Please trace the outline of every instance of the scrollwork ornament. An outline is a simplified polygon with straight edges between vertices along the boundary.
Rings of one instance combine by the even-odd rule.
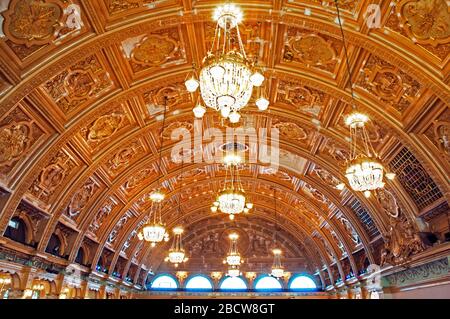
[[[48,44],[57,38],[59,32],[64,26],[65,14],[63,8],[63,4],[58,0],[48,0],[44,1],[30,0],[12,0],[9,7],[9,10],[4,13],[5,19],[4,29],[8,38],[15,43],[19,44],[23,44],[30,48],[33,45],[43,45]]]

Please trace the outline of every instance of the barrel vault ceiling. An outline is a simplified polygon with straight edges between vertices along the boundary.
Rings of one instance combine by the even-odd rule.
[[[185,243],[191,257],[186,267],[191,270],[210,271],[219,269],[225,251],[224,236],[231,228],[240,232],[249,268],[262,269],[271,264],[270,253],[276,223],[280,230],[276,236],[285,253],[284,259],[289,270],[303,270],[318,274],[325,285],[351,274],[356,274],[370,263],[379,263],[383,241],[390,230],[392,216],[398,214],[415,225],[419,221],[438,231],[444,228],[449,197],[450,106],[450,13],[446,0],[370,1],[380,9],[379,26],[373,27],[367,22],[372,12],[368,1],[340,0],[358,110],[371,115],[370,137],[384,164],[398,175],[379,195],[368,198],[347,189],[340,191],[334,187],[344,179],[343,165],[348,153],[348,133],[342,118],[351,110],[349,80],[346,70],[344,49],[333,0],[315,1],[266,0],[236,1],[245,13],[241,30],[247,54],[257,57],[267,79],[266,88],[271,103],[268,111],[258,112],[253,99],[243,112],[242,125],[256,128],[277,127],[280,131],[280,169],[275,171],[264,165],[245,164],[241,172],[244,188],[256,206],[250,214],[231,223],[223,216],[213,215],[208,208],[223,182],[224,170],[220,164],[175,164],[170,156],[174,142],[169,138],[172,130],[183,127],[194,133],[193,107],[196,99],[184,89],[184,81],[194,64],[200,65],[214,34],[212,11],[219,2],[202,0],[107,0],[103,1],[65,0],[11,0],[0,3],[0,234],[4,233],[11,218],[17,215],[24,220],[31,231],[24,246],[4,237],[0,241],[4,247],[32,256],[45,256],[60,266],[73,263],[81,247],[83,251],[83,269],[94,272],[100,262],[111,276],[113,271],[138,284],[143,282],[148,271],[173,271],[163,260],[170,243],[152,249],[138,240],[137,232],[146,219],[149,205],[145,198],[155,187],[160,174],[166,194],[162,216],[169,228],[181,224],[186,228]],[[163,165],[159,173],[157,164],[163,100],[168,96],[168,113],[163,135]],[[63,242],[61,256],[50,256],[44,252],[53,233]],[[225,126],[214,112],[207,111],[202,129]],[[273,189],[277,196],[277,217],[274,213]],[[177,203],[181,197],[181,212]]]

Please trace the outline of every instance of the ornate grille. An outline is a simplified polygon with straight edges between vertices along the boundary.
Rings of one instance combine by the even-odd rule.
[[[379,235],[380,233],[378,229],[373,220],[367,211],[356,198],[350,205],[351,209],[355,212],[356,215],[360,220],[368,235],[370,239],[372,239]]]
[[[420,163],[405,146],[401,150],[390,163],[391,168],[397,175],[398,179],[420,211],[421,210],[431,204],[443,196],[438,187]]]

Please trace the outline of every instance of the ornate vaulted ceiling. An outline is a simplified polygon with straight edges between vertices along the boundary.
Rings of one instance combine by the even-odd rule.
[[[242,125],[256,128],[277,127],[280,131],[280,169],[276,172],[262,165],[246,164],[241,173],[244,187],[256,206],[251,214],[232,223],[211,213],[209,207],[223,180],[224,172],[220,164],[189,164],[182,167],[171,160],[171,131],[180,126],[194,132],[193,107],[196,99],[184,89],[184,81],[194,65],[200,65],[214,34],[212,11],[219,2],[176,0],[149,1],[141,0],[70,1],[62,0],[12,0],[2,2],[0,38],[0,233],[4,233],[11,217],[18,216],[25,220],[31,231],[25,246],[4,238],[0,240],[2,245],[29,255],[43,256],[52,234],[58,235],[64,246],[60,257],[47,257],[59,264],[73,263],[82,246],[85,271],[94,270],[99,262],[110,274],[114,271],[141,284],[149,270],[174,270],[163,262],[166,245],[152,249],[138,240],[137,232],[146,219],[149,204],[144,199],[155,187],[159,175],[157,162],[163,100],[168,96],[168,115],[164,132],[162,175],[166,196],[163,217],[169,228],[181,223],[187,229],[185,241],[192,258],[186,267],[193,270],[216,270],[220,265],[224,250],[223,237],[229,227],[243,234],[242,250],[246,252],[250,267],[263,269],[272,262],[267,256],[274,230],[273,188],[277,188],[279,235],[288,269],[317,272],[325,285],[359,272],[370,263],[379,263],[381,245],[395,232],[418,231],[418,221],[438,233],[444,231],[449,198],[450,118],[449,62],[450,14],[446,0],[372,1],[379,6],[381,18],[378,27],[369,21],[374,11],[367,1],[340,0],[356,99],[357,107],[371,116],[370,137],[384,164],[398,175],[379,195],[368,199],[347,189],[340,191],[334,187],[343,180],[344,162],[348,154],[348,132],[342,117],[352,109],[342,38],[336,19],[334,1],[247,1],[240,3],[245,18],[241,29],[246,51],[263,65],[271,104],[267,112],[259,112],[252,101],[243,112]],[[207,112],[203,121],[203,129],[225,125],[215,113]],[[182,202],[181,214],[176,211],[179,196]],[[391,222],[398,213],[401,227]]]

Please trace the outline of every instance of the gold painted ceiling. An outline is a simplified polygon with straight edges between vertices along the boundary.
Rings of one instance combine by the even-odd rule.
[[[111,275],[115,272],[141,285],[149,271],[174,271],[172,267],[163,262],[169,243],[152,249],[138,240],[137,232],[145,220],[149,206],[144,199],[156,186],[158,175],[158,158],[161,106],[168,96],[168,114],[164,133],[162,179],[167,199],[164,203],[163,218],[169,228],[182,223],[186,229],[184,242],[191,258],[185,268],[192,271],[217,271],[226,250],[223,238],[231,227],[242,234],[241,248],[249,270],[266,271],[272,261],[270,254],[275,223],[272,193],[277,188],[279,239],[285,253],[283,260],[288,270],[317,273],[325,287],[352,273],[356,275],[371,263],[403,261],[430,247],[417,243],[417,233],[424,228],[441,236],[446,231],[446,214],[449,210],[450,110],[450,11],[446,0],[357,1],[345,0],[340,1],[358,109],[370,115],[369,135],[384,164],[398,176],[379,195],[368,198],[347,189],[340,191],[334,187],[344,180],[343,170],[348,151],[348,132],[342,117],[351,110],[351,99],[343,45],[333,1],[292,1],[284,0],[238,1],[245,15],[241,31],[247,54],[257,58],[265,71],[267,93],[271,103],[268,111],[259,112],[252,101],[243,111],[242,124],[255,127],[277,127],[280,131],[280,168],[277,173],[257,164],[246,164],[241,173],[244,186],[255,205],[252,213],[231,223],[225,217],[211,215],[209,208],[223,180],[223,167],[218,164],[191,164],[182,166],[171,161],[170,154],[174,142],[169,139],[172,130],[182,126],[193,132],[195,98],[185,90],[184,81],[194,64],[200,65],[212,40],[214,25],[211,12],[219,2],[202,0],[106,0],[102,1],[66,0],[13,0],[0,2],[0,233],[4,234],[12,217],[21,218],[27,226],[27,236],[23,245],[3,236],[0,240],[1,247],[29,256],[45,256],[55,264],[67,265],[77,260],[86,272],[95,272],[98,264]],[[210,111],[204,116],[203,127],[224,127],[218,115]],[[57,257],[45,252],[52,234],[62,243]],[[177,212],[178,197],[182,200],[181,213]],[[372,18],[379,8],[380,20]]]

